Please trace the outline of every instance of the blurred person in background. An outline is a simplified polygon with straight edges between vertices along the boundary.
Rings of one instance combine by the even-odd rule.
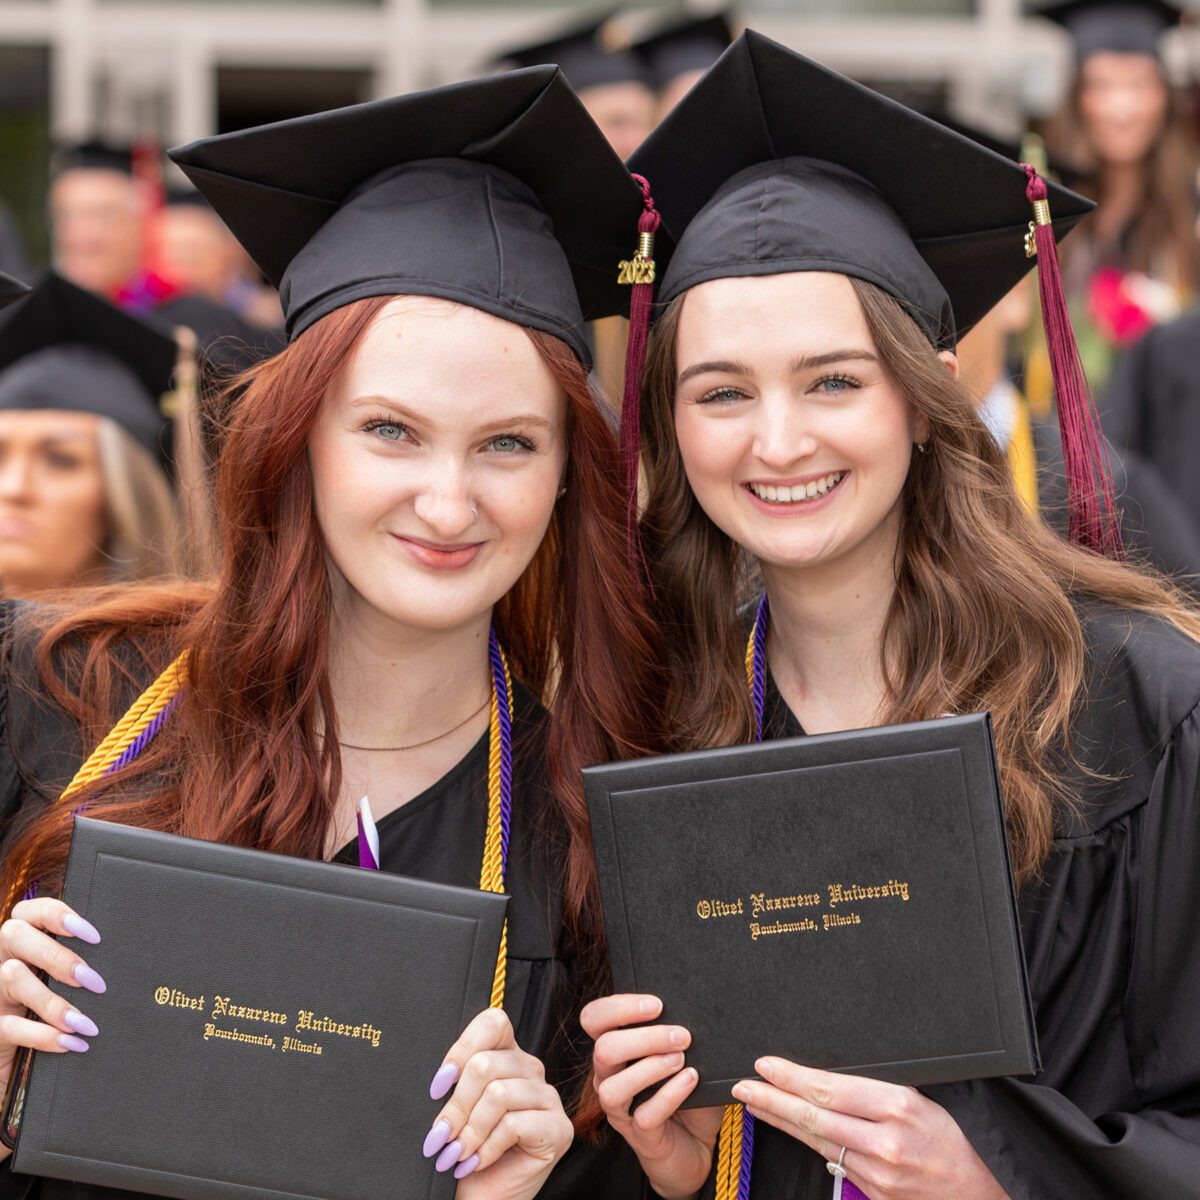
[[[495,65],[522,67],[557,64],[616,153],[625,161],[657,124],[658,102],[645,62],[619,45],[625,40],[615,16],[610,13],[573,26],[544,41],[507,50],[494,58]]]
[[[1028,511],[1041,516],[1060,536],[1068,536],[1068,483],[1058,421],[1032,415],[1028,402],[1015,383],[1009,367],[1009,353],[1031,321],[1035,299],[1031,278],[1026,277],[977,323],[960,341],[957,352],[962,382],[976,398],[981,419],[1007,458],[1015,487]],[[1144,560],[1193,590],[1200,581],[1200,528],[1180,498],[1152,465],[1132,452],[1109,445],[1108,450],[1118,505],[1122,538],[1131,560]]]
[[[644,63],[650,80],[657,93],[657,119],[661,120],[701,78],[733,41],[733,29],[730,15],[724,11],[706,16],[677,16],[631,46],[632,53]]]
[[[53,273],[5,315],[0,330],[0,593],[11,598],[94,583],[151,578],[175,573],[180,551],[181,533],[169,471],[170,423],[161,411],[160,399],[170,388],[178,351],[169,329],[124,312]]]
[[[49,212],[54,268],[71,281],[125,308],[143,312],[173,295],[175,289],[147,263],[147,234],[149,215],[154,205],[154,186],[136,176],[133,149],[90,140],[67,148],[58,156],[49,193]]]
[[[1120,357],[1097,404],[1107,437],[1152,461],[1170,486],[1176,490],[1193,521],[1200,525],[1200,470],[1197,466],[1200,438],[1200,310],[1193,309],[1172,321],[1154,327]]]
[[[272,329],[282,326],[282,312],[274,291],[253,281],[254,268],[240,245],[198,190],[181,188],[167,191],[165,204],[153,220],[157,270],[184,296],[202,297],[222,307],[256,327]]]
[[[1162,0],[1051,0],[1038,11],[1065,28],[1073,43],[1077,67],[1063,107],[1046,131],[1047,149],[1089,170],[1091,178],[1077,189],[1099,203],[1094,218],[1066,248],[1062,269],[1085,368],[1093,387],[1102,387],[1120,350],[1157,323],[1176,317],[1196,289],[1200,263],[1196,234],[1196,193],[1197,147],[1184,100],[1172,91],[1161,55],[1162,36],[1180,20],[1180,5]],[[1031,376],[1031,399],[1040,407],[1049,393],[1045,370]]]

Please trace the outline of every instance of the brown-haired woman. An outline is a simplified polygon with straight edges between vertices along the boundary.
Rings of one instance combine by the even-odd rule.
[[[843,1200],[1138,1198],[1188,1190],[1200,1167],[1200,1054],[1192,1031],[1200,990],[1200,943],[1193,926],[1200,889],[1200,617],[1159,580],[1058,539],[1022,507],[997,448],[957,379],[953,321],[968,327],[1024,271],[1020,216],[1027,175],[984,150],[752,33],[738,42],[636,157],[676,245],[661,285],[666,306],[650,347],[642,416],[649,492],[643,527],[673,664],[667,710],[677,747],[692,749],[754,740],[757,716],[747,685],[747,625],[736,616],[748,560],[766,584],[749,653],[768,670],[762,735],[780,737],[991,710],[1043,1065],[1033,1082],[1004,1078],[917,1089],[808,1068],[768,1055],[731,1091],[757,1125],[748,1180],[752,1197],[828,1198],[832,1172],[845,1172]],[[600,1102],[664,1198],[713,1194],[712,1149],[721,1111],[679,1108],[698,1080],[684,1065],[688,1031],[650,1023],[661,1008],[653,996],[612,996],[586,1007]],[[1079,529],[1095,537],[1112,514],[1099,509]],[[1051,188],[1051,207],[1066,214],[1076,202]],[[1038,236],[1039,260],[1053,252],[1048,226]],[[662,1087],[631,1114],[631,1099],[656,1084]],[[737,147],[733,161],[710,161],[720,145]],[[831,1003],[853,1003],[830,980]]]
[[[284,854],[355,862],[356,801],[367,792],[378,821],[380,867],[442,882],[478,887],[488,806],[489,702],[514,763],[505,888],[511,895],[505,1004],[474,1019],[431,1079],[429,1095],[445,1102],[423,1144],[411,1147],[460,1180],[459,1199],[573,1195],[581,1172],[600,1194],[627,1195],[632,1159],[584,1152],[545,1183],[573,1140],[561,1095],[575,1059],[555,1038],[570,1027],[594,932],[579,766],[598,757],[639,752],[654,702],[652,622],[623,591],[624,544],[615,446],[587,385],[581,302],[604,311],[616,260],[641,212],[641,195],[554,68],[540,68],[202,141],[173,155],[226,210],[243,241],[282,288],[291,345],[252,372],[229,411],[214,479],[223,564],[212,587],[111,592],[72,612],[16,611],[10,640],[5,741],[0,750],[4,804],[14,822],[0,879],[10,906],[36,880],[41,898],[21,900],[0,932],[0,1075],[7,1075],[16,1045],[79,1053],[98,1032],[86,1012],[87,991],[110,987],[85,962],[95,929],[56,900],[71,834],[70,811]],[[146,684],[184,649],[190,651],[181,703],[138,759],[62,805],[55,800],[83,756]],[[574,218],[554,180],[569,169],[603,208]],[[80,990],[77,1009],[57,1000],[34,976],[37,968]],[[93,1192],[45,1179],[32,1185],[44,1200]],[[514,697],[511,735],[505,732],[503,690]],[[555,719],[538,702],[554,685]]]
[[[1095,216],[1064,251],[1064,270],[1072,314],[1089,379],[1097,389],[1107,380],[1117,356],[1155,324],[1174,318],[1191,302],[1200,283],[1200,245],[1197,240],[1197,175],[1200,157],[1187,100],[1171,86],[1161,51],[1162,35],[1180,19],[1179,5],[1161,0],[1133,3],[1110,0],[1051,0],[1040,12],[1065,27],[1074,50],[1075,70],[1061,107],[1046,129],[1047,148],[1082,175],[1079,190],[1098,202]],[[1038,354],[1030,366],[1031,401],[1048,400],[1049,377]]]

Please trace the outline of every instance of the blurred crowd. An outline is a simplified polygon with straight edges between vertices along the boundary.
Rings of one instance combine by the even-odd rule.
[[[0,206],[0,272],[35,285],[30,295],[9,283],[0,296],[0,507],[0,586],[5,596],[25,596],[97,582],[210,571],[216,548],[205,505],[208,446],[219,432],[220,396],[237,374],[283,346],[279,301],[269,282],[209,206],[165,169],[162,147],[89,142],[57,148],[45,196],[51,248],[50,273],[35,281],[13,225]],[[928,113],[1004,155],[1034,163],[1098,204],[1062,247],[1064,281],[1082,357],[1097,399],[1121,496],[1126,545],[1190,586],[1200,567],[1200,375],[1194,368],[1198,334],[1198,127],[1189,87],[1173,86],[1162,59],[1162,38],[1187,15],[1166,0],[1116,6],[1104,0],[1057,0],[1038,9],[1072,40],[1075,68],[1057,115],[1009,143],[987,131],[957,125],[949,112]],[[480,72],[556,62],[617,153],[625,160],[731,42],[740,25],[733,13],[669,16],[631,42],[611,14],[550,31],[544,42],[507,51]],[[985,423],[1006,452],[1021,497],[1054,524],[1062,520],[1066,488],[1045,348],[1035,335],[1037,295],[1028,279],[962,339],[960,357]],[[593,327],[599,389],[619,397],[626,323],[611,318]]]

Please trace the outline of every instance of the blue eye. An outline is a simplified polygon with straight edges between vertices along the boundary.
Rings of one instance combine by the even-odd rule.
[[[501,453],[513,453],[524,450],[529,451],[533,449],[533,444],[526,439],[513,435],[502,435],[491,440],[488,444],[491,449]]]
[[[391,442],[398,442],[405,439],[408,435],[408,431],[403,425],[396,422],[378,419],[369,422],[364,427],[365,431],[375,433],[383,440]]]
[[[715,389],[701,397],[697,402],[701,404],[713,404],[726,405],[734,403],[744,398],[745,394],[734,387],[726,386]]]
[[[817,388],[831,395],[840,395],[852,390],[856,390],[860,385],[857,381],[849,377],[841,375],[832,375],[821,378],[817,384]]]

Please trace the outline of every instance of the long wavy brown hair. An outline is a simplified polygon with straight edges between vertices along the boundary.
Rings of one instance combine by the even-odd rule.
[[[896,589],[885,624],[880,660],[888,691],[883,723],[930,719],[946,712],[990,711],[993,720],[1014,870],[1020,882],[1034,877],[1050,851],[1056,801],[1068,802],[1055,769],[1068,745],[1072,713],[1085,682],[1085,639],[1075,604],[1088,598],[1160,615],[1200,643],[1200,617],[1168,583],[1144,571],[1099,557],[1064,541],[1027,512],[1012,485],[1005,458],[980,420],[968,392],[948,371],[921,330],[896,301],[869,283],[851,279],[885,370],[931,430],[927,454],[914,455],[901,498],[902,525],[896,564]],[[754,569],[743,552],[711,522],[690,491],[674,430],[675,342],[684,296],[669,304],[651,337],[643,399],[643,433],[648,486],[643,532],[670,664],[666,713],[673,749],[691,749],[752,741],[753,719],[744,666],[746,633],[736,614]]]
[[[388,296],[347,304],[303,333],[292,345],[238,383],[221,434],[213,494],[221,541],[221,568],[214,584],[111,589],[64,610],[31,612],[39,685],[79,723],[83,745],[95,745],[137,693],[185,647],[190,648],[186,697],[162,732],[129,768],[80,792],[70,807],[86,804],[92,816],[173,833],[319,859],[342,781],[337,739],[319,734],[338,725],[327,669],[331,593],[324,547],[316,519],[306,445],[323,398]],[[590,391],[585,371],[565,343],[542,332],[526,331],[568,398],[566,488],[535,558],[495,611],[494,623],[518,679],[554,704],[548,737],[553,803],[567,829],[563,909],[587,971],[600,969],[598,893],[580,767],[650,751],[661,705],[662,669],[653,617],[626,580],[621,474],[616,442]],[[53,893],[61,884],[72,829],[66,805],[43,807],[15,833],[0,875],[8,910],[33,879]]]
[[[1099,244],[1091,227],[1087,224],[1062,246],[1064,267],[1070,275],[1080,258],[1093,267],[1109,265],[1150,274],[1191,295],[1200,287],[1200,256],[1196,228],[1196,173],[1200,160],[1192,119],[1190,98],[1176,90],[1164,79],[1163,86],[1168,89],[1168,107],[1163,126],[1142,166],[1142,195],[1137,215],[1120,244]],[[1089,175],[1071,186],[1103,207],[1105,196],[1096,155],[1090,144],[1079,109],[1083,74],[1079,71],[1060,108],[1047,124],[1045,135],[1048,152]]]

